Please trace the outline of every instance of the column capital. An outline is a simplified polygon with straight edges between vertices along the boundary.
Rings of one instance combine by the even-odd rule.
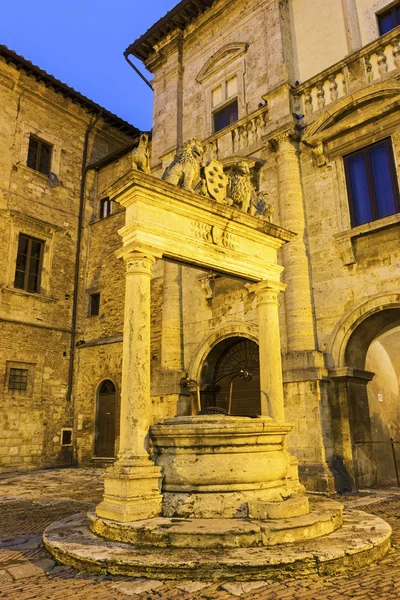
[[[273,135],[273,137],[268,140],[271,150],[277,154],[287,151],[294,152],[299,152],[298,143],[301,137],[300,131],[295,125],[291,125],[290,127],[284,130],[280,131]]]
[[[265,280],[258,283],[251,284],[246,286],[250,293],[255,293],[258,300],[258,304],[267,303],[274,303],[278,304],[278,297],[279,293],[285,291],[287,285],[280,282],[269,280]]]
[[[126,274],[136,273],[147,274],[151,276],[152,272],[152,267],[157,259],[153,255],[145,253],[129,250],[125,250],[122,248],[117,254],[118,257],[123,259],[125,263],[126,270]]]

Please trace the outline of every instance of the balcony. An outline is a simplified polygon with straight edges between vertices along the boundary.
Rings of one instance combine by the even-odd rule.
[[[268,105],[266,104],[259,109],[214,134],[203,141],[203,145],[208,159],[220,159],[235,155],[245,154],[263,145],[262,139],[265,133],[268,120]]]
[[[293,112],[304,114],[308,123],[336,101],[368,84],[396,76],[400,66],[400,25],[383,36],[354,53],[298,86],[293,93]]]

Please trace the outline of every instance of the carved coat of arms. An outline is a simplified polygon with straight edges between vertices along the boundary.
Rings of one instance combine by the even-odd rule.
[[[224,202],[227,194],[228,179],[223,170],[223,165],[219,162],[215,160],[211,160],[204,168],[204,174],[208,192],[212,198],[219,202]]]

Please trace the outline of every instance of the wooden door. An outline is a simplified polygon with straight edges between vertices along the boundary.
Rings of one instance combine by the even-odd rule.
[[[100,386],[98,393],[96,423],[95,448],[95,457],[115,457],[116,414],[116,392],[114,384],[109,380],[105,380]]]

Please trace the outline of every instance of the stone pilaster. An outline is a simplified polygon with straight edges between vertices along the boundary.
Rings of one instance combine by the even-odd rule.
[[[149,431],[151,416],[150,383],[150,284],[154,257],[135,252],[122,253],[126,266],[126,278],[125,301],[120,425],[120,447],[116,463],[106,471],[104,501],[96,507],[96,515],[121,522],[134,521],[157,516],[160,511],[162,498],[159,491],[160,469],[154,465],[149,456]]]
[[[249,286],[249,291],[254,292],[257,298],[259,334],[260,380],[261,404],[261,416],[269,416],[278,422],[284,422],[284,408],[282,374],[281,350],[278,309],[279,305],[278,294],[287,287],[283,284],[272,281],[265,281]]]
[[[342,0],[343,13],[349,54],[354,52],[361,48],[362,44],[360,28],[357,10],[356,0]]]
[[[296,351],[311,350],[315,348],[315,342],[309,264],[305,239],[305,220],[303,196],[299,160],[299,150],[294,129],[278,134],[272,145],[275,151],[278,170],[278,187],[281,222],[281,226],[294,232],[298,235],[282,248],[285,272],[284,277],[285,281],[290,282],[285,297],[285,308],[288,337],[288,351]]]

